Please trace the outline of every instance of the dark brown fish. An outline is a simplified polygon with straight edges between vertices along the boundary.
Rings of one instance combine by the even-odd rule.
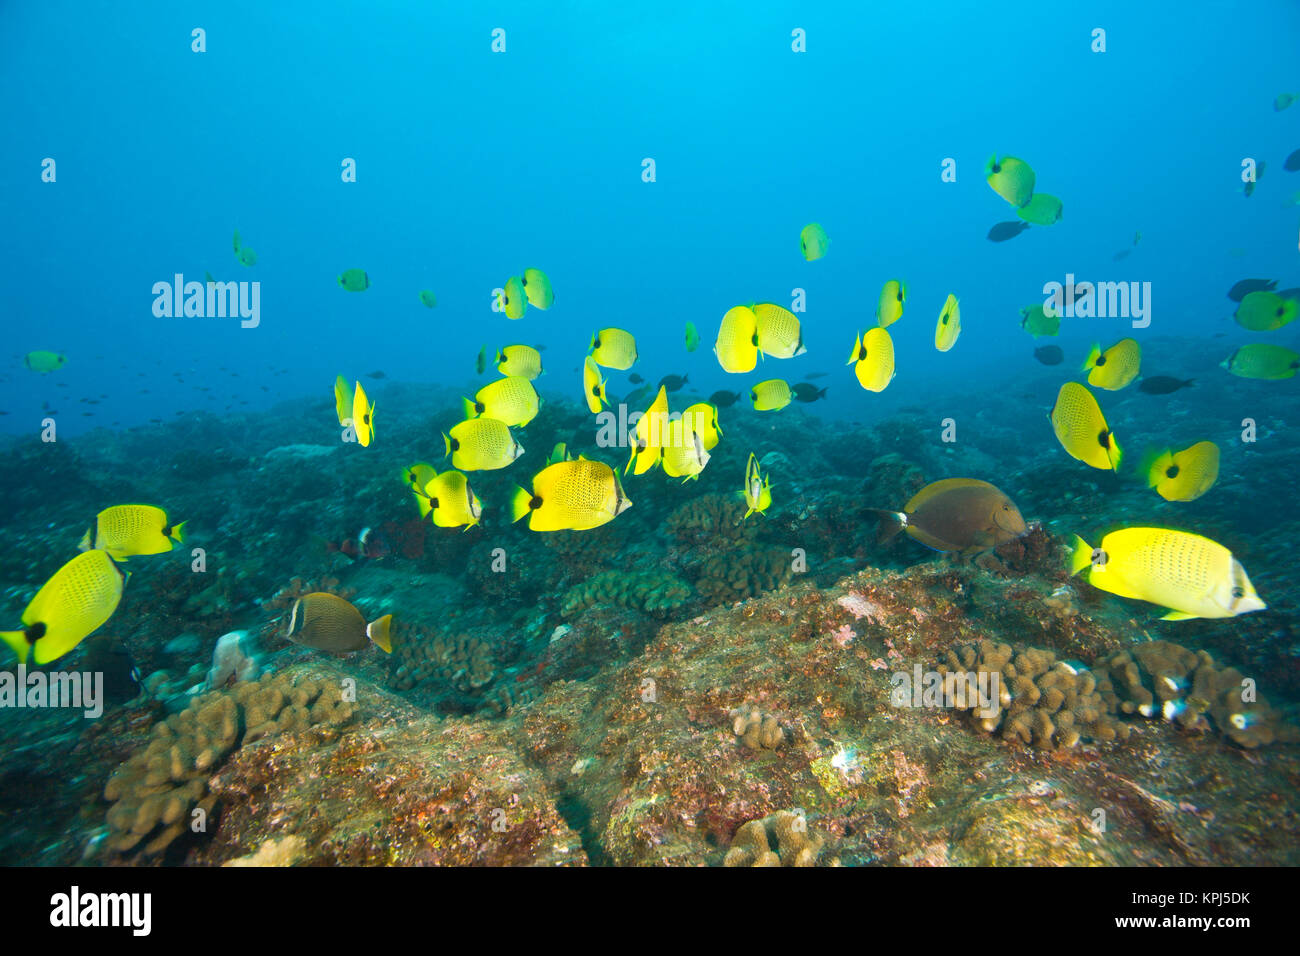
[[[792,392],[795,399],[801,402],[809,403],[826,397],[826,387],[819,388],[806,382],[800,382],[791,387]]]
[[[906,504],[902,512],[878,512],[892,519],[892,527],[886,527],[882,534],[882,542],[904,529],[913,539],[935,550],[973,554],[989,550],[1023,535],[1029,530],[1016,505],[996,486],[977,479],[953,478],[935,482],[922,489]]]
[[[1284,169],[1291,172],[1300,171],[1300,149],[1297,149],[1286,158],[1283,165]]]
[[[1016,237],[1029,227],[1029,223],[1022,221],[1008,221],[995,224],[988,232],[987,237],[991,242],[1004,242]]]
[[[709,398],[709,403],[721,408],[730,406],[735,404],[740,397],[740,392],[721,390],[712,394]]]
[[[1049,345],[1035,349],[1033,354],[1036,360],[1045,365],[1052,366],[1060,364],[1064,358],[1064,352],[1059,346]]]
[[[1271,291],[1276,289],[1277,280],[1251,279],[1244,279],[1237,282],[1228,292],[1228,297],[1235,302],[1241,302],[1247,294],[1257,291]]]
[[[1142,379],[1138,386],[1139,391],[1150,394],[1168,394],[1183,388],[1193,386],[1194,379],[1183,380],[1170,376],[1149,376]]]
[[[327,592],[313,592],[298,599],[293,605],[285,637],[290,641],[315,649],[337,654],[362,650],[371,640],[387,653],[391,653],[389,634],[392,615],[386,615],[369,624],[350,602]]]

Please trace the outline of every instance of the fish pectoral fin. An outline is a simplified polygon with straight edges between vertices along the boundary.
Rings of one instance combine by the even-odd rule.
[[[1160,620],[1173,621],[1195,619],[1200,616],[1175,610],[1171,610],[1161,617]]]

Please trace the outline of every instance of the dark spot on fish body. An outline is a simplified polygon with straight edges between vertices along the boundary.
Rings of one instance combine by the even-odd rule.
[[[1166,476],[1171,479],[1177,477],[1180,471],[1179,466],[1174,465],[1166,470]]]
[[[991,170],[992,173],[995,174],[999,173],[1001,170],[1000,164],[994,163]]]
[[[1106,356],[1099,356],[1095,362],[1095,367],[1103,367],[1106,363]]]
[[[1232,589],[1232,597],[1235,599],[1240,599],[1244,597],[1244,589],[1239,586],[1237,586]]]
[[[1110,433],[1108,429],[1103,429],[1098,436],[1098,441],[1100,446],[1108,449],[1110,445]]]
[[[25,629],[24,633],[25,637],[29,644],[33,644],[40,639],[45,636],[47,629],[44,622],[36,622]]]
[[[941,323],[945,325],[948,323],[949,317],[948,313],[945,313],[941,319]]]
[[[536,495],[529,500],[529,510],[537,510],[542,506],[543,502],[541,498]]]

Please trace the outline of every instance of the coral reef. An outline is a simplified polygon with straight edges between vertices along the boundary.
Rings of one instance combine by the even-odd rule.
[[[137,848],[144,858],[159,856],[189,827],[195,811],[202,811],[201,820],[211,816],[217,800],[209,791],[208,779],[233,751],[265,736],[301,730],[316,724],[340,726],[352,718],[355,705],[344,701],[340,689],[307,679],[296,682],[284,676],[267,675],[258,681],[238,684],[232,691],[218,690],[194,699],[183,711],[154,726],[149,743],[115,770],[105,786],[104,797],[113,803],[107,814],[109,836],[106,845],[112,851],[125,854]]]
[[[351,600],[356,594],[356,590],[342,585],[338,577],[327,575],[317,579],[307,580],[301,577],[294,577],[270,598],[262,603],[263,610],[276,612],[289,610],[297,599],[309,593],[324,592],[334,594],[346,600]]]
[[[594,605],[609,604],[657,615],[665,614],[682,606],[691,598],[691,589],[686,583],[666,572],[648,571],[606,571],[570,588],[561,602],[561,613],[565,618]]]
[[[426,680],[435,679],[445,683],[462,693],[478,692],[491,683],[496,674],[496,667],[491,647],[484,641],[468,635],[445,636],[426,626],[410,624],[398,624],[393,637],[395,666],[389,684],[397,690],[409,690]]]
[[[745,746],[753,750],[778,748],[784,741],[784,732],[775,717],[769,714],[765,715],[756,707],[746,704],[729,712],[729,716],[733,718],[733,732],[741,738]]]
[[[1071,748],[1084,739],[1103,741],[1128,738],[1129,728],[1113,718],[1093,674],[1056,660],[1053,651],[1031,647],[1015,653],[1010,645],[984,641],[976,645],[967,645],[948,650],[938,672],[942,675],[945,700],[954,702],[959,710],[970,712],[974,726],[1005,739],[1044,748]],[[980,689],[993,690],[992,676],[996,675],[998,698],[988,710],[981,709]]]
[[[1212,726],[1239,746],[1251,749],[1278,741],[1300,741],[1300,728],[1283,721],[1282,716],[1264,697],[1253,694],[1253,684],[1236,668],[1219,669],[1206,651],[1194,651],[1166,640],[1138,644],[1105,657],[1098,665],[1103,674],[1098,688],[1110,707],[1122,713],[1153,717],[1162,716],[1185,730],[1207,730]]]
[[[719,494],[705,494],[685,502],[670,513],[664,524],[678,542],[691,547],[706,547],[717,550],[723,550],[750,545],[757,537],[759,526],[757,522],[744,520],[745,507],[736,497]]]
[[[824,836],[809,828],[803,810],[776,812],[761,819],[748,821],[738,829],[724,858],[724,867],[814,867],[825,844]]]
[[[762,548],[714,555],[702,564],[696,587],[700,595],[709,605],[728,604],[754,597],[767,591],[778,589],[789,583],[793,576],[792,559],[789,551],[781,548]]]

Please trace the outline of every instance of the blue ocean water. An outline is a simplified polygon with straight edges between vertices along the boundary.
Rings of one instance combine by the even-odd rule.
[[[745,827],[800,805],[829,836],[823,862],[1152,864],[1294,862],[1293,792],[1299,664],[1290,420],[1300,419],[1294,380],[1247,381],[1216,366],[1246,342],[1300,348],[1294,326],[1254,333],[1234,321],[1229,288],[1249,277],[1300,287],[1300,173],[1282,165],[1300,146],[1300,104],[1276,109],[1278,94],[1299,92],[1300,9],[1289,0],[1231,3],[658,3],[130,3],[12,0],[0,4],[0,87],[9,106],[0,148],[0,446],[0,609],[7,629],[74,550],[88,520],[108,505],[149,500],[190,524],[186,541],[131,560],[132,576],[114,616],[55,666],[118,673],[120,696],[94,726],[67,712],[9,710],[0,687],[0,791],[17,794],[0,831],[0,861],[227,863],[290,831],[305,842],[298,863],[551,863],[544,841],[477,855],[399,827],[444,812],[437,768],[507,755],[526,811],[571,862],[724,862]],[[259,668],[267,681],[359,679],[370,696],[326,733],[408,728],[385,770],[429,804],[417,813],[369,792],[356,799],[385,822],[355,844],[335,840],[317,783],[366,777],[310,735],[281,744],[286,762],[262,778],[284,813],[260,819],[238,795],[261,771],[252,735],[167,780],[219,810],[215,832],[171,834],[149,787],[106,789],[165,723],[208,702],[245,707]],[[672,401],[736,389],[714,465],[691,485],[652,475],[624,479],[636,509],[594,532],[533,533],[509,508],[558,440],[621,469],[627,452],[602,448],[579,391],[592,333],[610,326],[635,333],[645,384],[688,374]],[[961,641],[1004,641],[1104,675],[1117,654],[1164,641],[1144,664],[1147,683],[1177,672],[1176,711],[1114,695],[1092,735],[1038,733],[975,726],[963,716],[887,712],[887,672],[956,660]],[[1214,537],[1241,559],[1268,608],[1230,620],[1158,622],[1162,608],[1088,586],[1067,571],[1072,535],[1163,525]],[[529,454],[506,469],[471,471],[484,520],[464,532],[423,522],[399,476],[414,461],[438,462],[459,404],[496,374],[474,372],[475,356],[516,342],[544,347],[543,415],[520,437]],[[1008,551],[981,564],[876,535],[876,522],[930,482],[953,476],[997,481],[1027,519]],[[1046,412],[1090,349],[1129,336],[1143,345],[1142,374],[1197,378],[1177,394],[1095,390],[1127,455],[1120,475],[1072,459],[1055,439]],[[711,351],[724,312],[757,301],[795,309],[807,353],[731,376]],[[351,600],[366,623],[393,614],[393,653],[367,645],[336,658],[287,636],[299,600],[322,591]],[[1020,312],[1070,280],[1143,288],[1144,316],[1066,317],[1058,337],[1027,336]],[[1208,439],[1223,449],[1219,483],[1196,502],[1161,500],[1134,467],[1148,447]],[[1050,791],[1088,811],[1119,780],[1149,804],[1114,798],[1120,838],[1098,850],[1062,814],[1049,826],[970,822]],[[907,282],[905,315],[892,326],[897,376],[882,393],[863,390],[844,363],[890,278]],[[1017,213],[985,180],[992,155],[1021,157],[1063,207],[1061,220],[994,243],[987,233]],[[159,289],[205,278],[257,284],[258,319],[157,314]],[[335,445],[333,383],[361,381],[377,408],[373,446]],[[501,286],[531,266],[549,275],[556,301],[513,322],[493,307]],[[826,398],[763,415],[749,408],[748,388],[774,376],[828,388]],[[774,484],[770,514],[729,521],[751,452]],[[645,721],[643,670],[680,695],[672,717]],[[949,352],[935,349],[935,322],[948,295],[960,298],[962,333]],[[1234,666],[1260,681],[1274,706],[1233,712]],[[451,812],[459,828],[487,818],[498,795],[484,785]],[[826,257],[805,262],[799,231],[816,221],[831,238]],[[619,771],[652,752],[682,759],[628,784]],[[1203,720],[1189,656],[1219,696]],[[614,406],[634,388],[627,372],[605,369]],[[34,350],[67,357],[48,375],[24,366]],[[999,834],[1024,832],[1031,850],[1005,856]],[[247,743],[222,792],[208,778]],[[671,774],[685,765],[710,769],[709,788]],[[337,277],[364,269],[370,288],[345,292]],[[1059,366],[1034,357],[1045,344],[1064,349]],[[235,231],[257,263],[236,259]],[[686,825],[653,818],[667,804]],[[66,788],[60,767],[84,769]]]
[[[1298,144],[1294,112],[1273,113],[1271,98],[1288,87],[1300,10],[1279,0],[1237,17],[1231,5],[1068,4],[940,5],[935,11],[853,4],[663,4],[626,10],[595,3],[458,5],[385,2],[361,8],[322,4],[6,3],[0,13],[0,73],[11,109],[0,164],[6,353],[0,429],[34,434],[45,402],[70,407],[64,391],[109,396],[91,417],[64,416],[64,433],[117,421],[121,428],[195,408],[257,410],[294,395],[325,394],[338,371],[460,384],[480,344],[537,340],[557,354],[581,356],[594,329],[615,324],[636,332],[646,374],[689,373],[702,391],[734,386],[708,352],[720,315],[738,301],[785,301],[804,288],[807,355],[779,372],[838,369],[888,277],[909,282],[908,320],[893,330],[902,360],[887,396],[832,386],[823,410],[842,416],[872,416],[872,404],[915,401],[952,382],[994,387],[1033,365],[1017,310],[1042,299],[1046,281],[1151,281],[1153,322],[1137,336],[1238,333],[1223,293],[1237,278],[1295,273],[1296,211],[1282,203],[1296,185],[1279,163]],[[200,281],[206,269],[220,279],[261,282],[261,325],[249,330],[228,319],[154,318],[152,286],[177,274]],[[990,153],[1022,155],[1036,168],[1038,188],[1063,198],[1063,222],[996,245],[983,235],[1014,212],[983,181]],[[556,289],[556,308],[513,324],[491,310],[492,290],[528,265],[546,269]],[[949,291],[962,300],[963,342],[949,354],[929,348],[934,318]],[[832,254],[810,265],[798,256],[798,229],[819,220],[832,236]],[[1066,347],[1129,335],[1124,323],[1097,321],[1066,326]],[[69,362],[56,378],[28,375],[20,358],[33,348],[65,352]],[[1251,200],[1241,196],[1243,157],[1272,160]],[[362,295],[342,292],[334,277],[352,266],[367,270],[373,286]],[[253,269],[236,263],[229,238],[236,227],[260,258]],[[698,325],[705,346],[686,356],[680,332],[687,319]],[[574,377],[559,360],[543,388],[568,389]],[[1125,261],[1111,261],[1140,229],[1144,238]],[[191,52],[193,28],[206,30],[206,53]],[[356,160],[356,183],[340,180],[343,159]],[[806,53],[792,53],[792,30],[806,31]],[[42,182],[44,158],[56,160],[57,182]],[[435,312],[417,302],[423,287],[439,296]],[[956,160],[956,182],[940,181],[944,159]],[[656,182],[641,181],[644,158],[655,160]],[[1091,51],[1096,27],[1106,30],[1106,52]],[[505,30],[506,52],[492,52],[495,28]]]

